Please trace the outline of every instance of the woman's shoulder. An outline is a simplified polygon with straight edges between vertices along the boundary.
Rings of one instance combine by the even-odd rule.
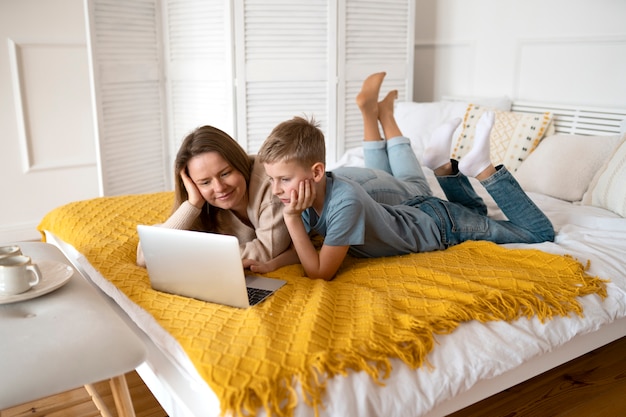
[[[263,164],[254,161],[254,156],[251,156],[251,169],[250,180],[248,186],[249,206],[256,207],[262,207],[271,204],[281,204],[279,200],[275,199],[272,194],[271,185],[266,174]]]

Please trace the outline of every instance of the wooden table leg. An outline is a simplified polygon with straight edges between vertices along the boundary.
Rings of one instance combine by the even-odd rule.
[[[102,417],[113,417],[104,401],[103,400],[93,385],[94,384],[86,384],[84,387],[90,396],[97,409],[98,409]]]
[[[119,417],[135,417],[135,413],[125,375],[119,375],[121,376],[114,377],[110,379],[110,384],[113,396],[117,411]]]

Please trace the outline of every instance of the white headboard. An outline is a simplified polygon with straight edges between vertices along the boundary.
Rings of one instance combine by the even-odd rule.
[[[511,110],[516,112],[535,113],[542,113],[546,111],[552,112],[554,116],[554,125],[557,133],[567,134],[588,135],[608,135],[619,134],[621,128],[623,134],[624,124],[626,117],[626,109],[617,109],[593,107],[571,106],[525,101],[513,101]]]
[[[528,101],[512,101],[511,111],[529,113],[542,113],[549,111],[553,113],[554,117],[554,124],[556,133],[567,134],[587,135],[591,136],[596,135],[613,135],[626,133],[626,109],[622,108],[607,108],[588,106],[575,106]],[[459,101],[472,102],[473,100],[467,97],[449,96],[444,96],[442,99],[446,101]],[[482,101],[478,99],[475,101]]]

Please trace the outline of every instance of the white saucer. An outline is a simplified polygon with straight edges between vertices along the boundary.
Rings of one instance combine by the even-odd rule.
[[[74,273],[74,269],[68,265],[60,262],[52,261],[40,261],[37,264],[42,274],[42,278],[39,283],[26,292],[14,295],[0,295],[0,305],[26,300],[38,297],[53,291],[64,285]]]

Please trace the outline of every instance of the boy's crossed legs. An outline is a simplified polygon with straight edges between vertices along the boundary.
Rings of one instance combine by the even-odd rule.
[[[470,221],[470,228],[480,229],[479,224],[483,224],[487,229],[474,235],[470,232],[473,239],[489,240],[499,243],[522,242],[529,243],[554,240],[553,227],[548,219],[522,189],[509,171],[503,166],[495,168],[490,159],[490,133],[495,121],[495,113],[486,111],[478,121],[472,149],[458,162],[449,158],[453,132],[460,122],[458,118],[448,122],[436,129],[424,154],[424,164],[433,170],[448,200],[461,205],[479,215],[474,221]],[[483,201],[476,193],[467,177],[473,177],[479,180],[508,219],[508,221],[497,221],[486,217],[487,209]],[[461,225],[470,218],[461,211],[456,213],[459,217],[456,224]],[[484,215],[486,223],[479,219]],[[448,233],[451,237],[454,233],[451,229]],[[453,211],[447,211],[451,216]]]
[[[363,83],[361,90],[357,95],[356,102],[362,114],[364,133],[364,140],[363,144],[365,164],[365,168],[349,167],[337,168],[334,172],[349,178],[360,184],[378,203],[398,204],[417,195],[431,195],[432,193],[421,167],[410,145],[410,140],[402,135],[401,131],[396,122],[394,114],[394,103],[398,95],[397,89],[390,91],[383,100],[378,101],[379,92],[386,73],[380,72],[368,76]],[[385,139],[381,135],[379,129],[379,122],[382,127]]]

